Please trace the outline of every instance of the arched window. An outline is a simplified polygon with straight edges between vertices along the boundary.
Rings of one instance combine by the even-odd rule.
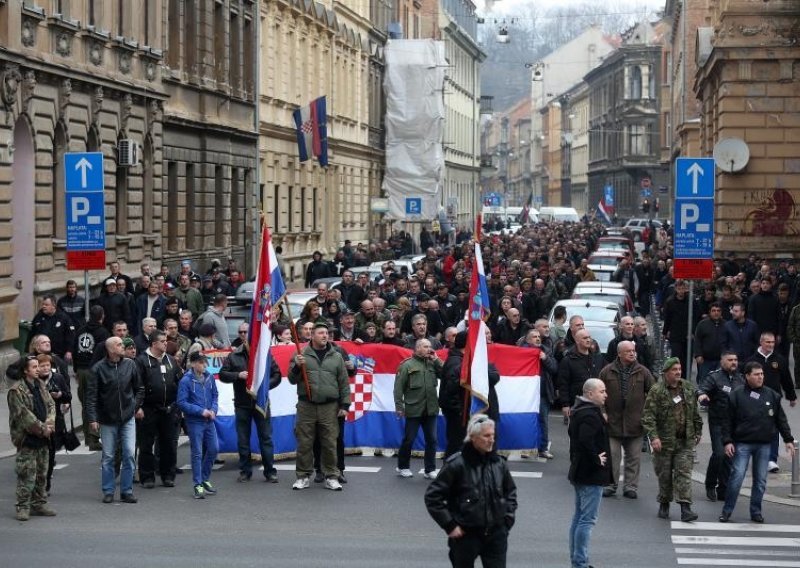
[[[154,152],[152,139],[149,135],[145,140],[143,152],[143,208],[142,212],[143,220],[143,234],[152,234],[154,229],[154,215],[155,211],[154,204]]]
[[[52,176],[53,207],[52,211],[53,219],[53,236],[57,239],[66,239],[66,214],[65,175],[63,159],[67,148],[67,139],[66,130],[63,123],[59,121],[55,127],[53,143]]]

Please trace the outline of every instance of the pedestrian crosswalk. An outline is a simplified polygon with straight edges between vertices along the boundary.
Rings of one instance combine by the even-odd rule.
[[[704,522],[684,523],[675,521],[671,523],[671,540],[675,548],[678,565],[689,566],[800,568],[800,525],[775,524],[733,523]]]

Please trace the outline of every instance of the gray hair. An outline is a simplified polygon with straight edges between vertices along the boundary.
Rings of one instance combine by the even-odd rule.
[[[427,316],[421,313],[418,313],[411,318],[411,324],[413,325],[417,323],[419,321],[423,320],[427,323],[428,323]]]
[[[466,428],[466,435],[463,442],[468,442],[473,438],[479,436],[486,424],[493,427],[495,426],[495,422],[485,414],[475,414],[470,419]]]
[[[604,385],[603,381],[597,378],[589,378],[584,382],[582,390],[583,395],[587,395],[587,394],[596,390]]]
[[[142,326],[149,324],[153,325],[157,325],[157,320],[151,317],[147,317],[142,319]]]

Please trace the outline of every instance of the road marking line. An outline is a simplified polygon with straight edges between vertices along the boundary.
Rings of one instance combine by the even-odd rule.
[[[53,469],[56,470],[60,470],[65,468],[69,466],[69,464],[56,464]]]
[[[778,524],[731,523],[703,522],[684,523],[679,521],[672,521],[671,526],[672,530],[688,530],[725,531],[723,532],[733,531],[783,533],[800,533],[800,525]]]
[[[542,478],[543,474],[542,472],[538,472],[516,471],[511,471],[512,477],[517,478],[525,478],[538,479]]]
[[[180,469],[187,472],[191,472],[192,468],[191,469],[191,464],[186,464],[180,467]],[[223,468],[224,464],[215,464],[212,466],[212,470],[215,471],[221,470]]]
[[[752,556],[796,556],[796,552],[791,550],[757,550],[753,551],[745,550],[738,550],[732,551],[728,548],[711,548],[705,547],[701,548],[693,547],[675,547],[676,554],[698,554],[721,555]]]
[[[55,455],[91,455],[99,452],[93,450],[89,450],[87,446],[81,445],[75,450],[68,452],[64,449],[58,451]]]
[[[673,535],[671,538],[673,544],[680,544],[687,545],[691,544],[716,545],[737,546],[782,547],[796,547],[800,548],[800,538],[783,538],[753,537],[739,536],[735,537],[703,536],[677,536]]]
[[[381,469],[381,467],[352,466],[351,466],[347,466],[344,473],[349,473],[353,472],[360,473],[378,473]],[[274,466],[276,470],[281,471],[295,471],[296,467],[295,464],[275,464]],[[259,471],[263,471],[263,466],[259,466]]]
[[[763,560],[745,559],[720,559],[698,558],[678,558],[678,565],[685,565],[723,566],[745,566],[753,568],[757,567],[780,568],[800,568],[800,561]]]

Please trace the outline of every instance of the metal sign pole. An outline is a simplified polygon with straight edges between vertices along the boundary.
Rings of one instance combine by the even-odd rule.
[[[87,322],[89,319],[90,302],[90,298],[89,275],[88,270],[84,270],[84,282],[85,304],[85,318]]]
[[[694,287],[694,280],[689,280],[688,311],[688,320],[687,343],[687,348],[686,361],[687,369],[684,371],[686,380],[690,381],[691,377],[692,361],[692,349],[693,325],[692,327],[693,315]],[[698,376],[698,382],[700,377]]]

